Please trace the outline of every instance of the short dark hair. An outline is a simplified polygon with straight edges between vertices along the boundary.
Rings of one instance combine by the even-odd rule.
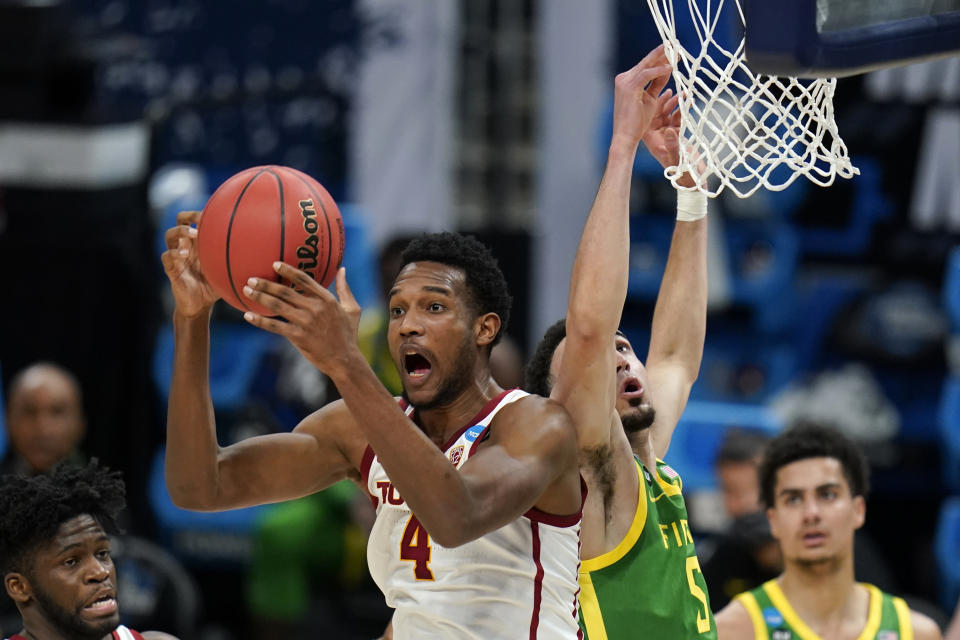
[[[512,301],[506,281],[497,261],[488,248],[473,237],[450,232],[425,234],[411,241],[401,255],[401,267],[414,262],[426,261],[435,262],[461,269],[465,275],[465,282],[478,315],[491,312],[499,316],[501,323],[500,329],[490,346],[495,345],[506,331],[509,321]]]
[[[771,440],[771,436],[755,428],[734,427],[726,430],[724,434],[714,459],[714,465],[718,466],[725,463],[742,463],[753,462],[763,454],[765,448]]]
[[[817,423],[801,422],[780,434],[769,443],[759,469],[762,500],[767,507],[772,507],[775,503],[775,487],[777,471],[788,464],[800,460],[817,457],[829,457],[839,461],[853,496],[866,496],[869,490],[869,466],[862,452],[853,442],[835,429]]]
[[[554,353],[558,345],[566,336],[566,318],[561,318],[547,329],[537,346],[533,355],[525,369],[524,390],[532,394],[549,397],[553,384],[550,378],[550,367]]]
[[[117,531],[117,516],[125,506],[125,488],[120,472],[99,466],[94,458],[84,467],[62,465],[49,474],[33,476],[8,475],[0,477],[0,575],[13,571],[27,574],[30,570],[29,560],[34,551],[54,538],[59,528],[64,522],[81,515],[91,515],[108,533]]]

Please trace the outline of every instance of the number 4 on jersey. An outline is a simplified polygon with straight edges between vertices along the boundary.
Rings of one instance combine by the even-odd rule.
[[[414,573],[417,580],[434,580],[434,576],[429,567],[431,552],[428,534],[412,513],[402,535],[400,550],[400,559],[414,562]]]

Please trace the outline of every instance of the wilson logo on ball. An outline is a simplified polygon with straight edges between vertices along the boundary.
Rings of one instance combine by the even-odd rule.
[[[343,222],[337,205],[325,188],[310,176],[289,167],[270,165],[247,169],[227,179],[210,198],[203,210],[198,227],[197,249],[202,272],[215,291],[226,302],[242,311],[250,310],[263,315],[272,315],[272,311],[244,295],[242,291],[249,277],[282,282],[271,266],[278,260],[297,267],[326,288],[332,282],[342,261],[344,246]]]
[[[301,260],[297,265],[300,270],[308,270],[316,268],[317,264],[318,247],[319,239],[317,233],[319,226],[316,217],[316,213],[313,201],[310,199],[299,201],[300,212],[303,218],[303,228],[309,234],[305,239],[302,245],[297,248],[296,255]]]

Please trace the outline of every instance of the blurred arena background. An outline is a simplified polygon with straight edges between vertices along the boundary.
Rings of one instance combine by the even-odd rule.
[[[0,0],[0,350],[4,389],[15,372],[37,360],[57,361],[79,376],[88,423],[83,452],[125,472],[130,498],[129,532],[166,550],[196,584],[176,607],[196,607],[193,638],[252,638],[244,588],[263,508],[208,517],[172,507],[162,483],[163,427],[172,343],[166,285],[159,259],[163,233],[180,209],[199,208],[222,179],[247,166],[285,163],[315,176],[341,205],[346,221],[348,278],[363,305],[380,305],[378,253],[394,237],[446,228],[474,233],[495,250],[516,298],[511,335],[522,355],[565,309],[570,268],[583,221],[596,191],[610,123],[612,79],[660,41],[645,3],[622,0],[325,0],[245,0],[233,3],[192,0]],[[699,536],[725,528],[713,463],[723,435],[732,426],[772,432],[798,417],[828,421],[861,442],[874,472],[866,529],[889,568],[890,590],[909,594],[944,622],[960,595],[960,243],[960,57],[840,79],[836,97],[837,124],[861,175],[823,190],[801,179],[783,193],[762,192],[746,201],[723,195],[711,204],[711,309],[702,371],[667,458],[683,475]],[[245,325],[236,313],[220,304],[212,361],[213,391],[223,442],[290,427],[336,392],[282,343]],[[630,296],[624,329],[642,354],[673,224],[673,193],[655,160],[640,159],[634,181]],[[314,597],[310,625],[326,630],[334,617],[363,637],[365,611],[379,625],[383,607],[358,577],[349,602],[320,589]],[[139,594],[152,598],[147,575]]]

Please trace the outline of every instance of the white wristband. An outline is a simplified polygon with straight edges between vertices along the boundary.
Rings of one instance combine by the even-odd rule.
[[[707,214],[707,198],[705,194],[700,191],[691,191],[677,189],[677,220],[686,222],[699,220]]]

